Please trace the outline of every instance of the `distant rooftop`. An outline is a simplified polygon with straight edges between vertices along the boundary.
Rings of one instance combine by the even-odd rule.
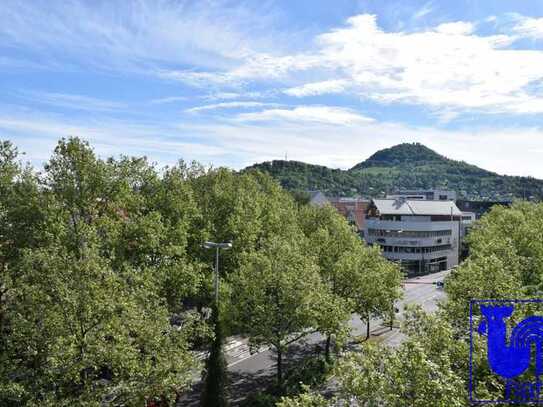
[[[373,202],[381,214],[394,215],[449,215],[459,216],[462,214],[454,202],[450,201],[416,200],[392,199],[374,199]]]

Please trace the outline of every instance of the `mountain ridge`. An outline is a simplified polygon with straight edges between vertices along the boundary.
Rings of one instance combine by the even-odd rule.
[[[241,171],[259,170],[268,173],[277,180],[287,189],[293,191],[321,190],[331,195],[344,196],[359,195],[377,197],[396,190],[407,189],[430,189],[435,188],[455,190],[460,197],[468,199],[499,200],[520,198],[543,199],[543,181],[532,177],[501,175],[462,161],[450,159],[419,143],[402,143],[376,152],[367,159],[346,170],[338,169],[296,161],[275,160],[254,164]]]

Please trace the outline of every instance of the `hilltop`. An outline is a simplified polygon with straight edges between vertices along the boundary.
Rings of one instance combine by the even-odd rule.
[[[521,198],[543,199],[543,180],[527,177],[501,175],[464,162],[450,159],[419,143],[405,143],[378,151],[365,160],[346,170],[336,169],[295,161],[276,160],[257,164],[247,167],[244,171],[257,169],[268,173],[276,179],[287,189],[293,191],[321,190],[331,195],[348,196],[359,195],[377,197],[398,189],[433,188],[451,189],[457,191],[460,197],[472,199],[493,200]]]

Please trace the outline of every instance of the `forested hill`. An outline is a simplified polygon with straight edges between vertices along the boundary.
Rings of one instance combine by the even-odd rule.
[[[256,164],[243,170],[257,169],[269,173],[287,189],[295,191],[320,190],[332,195],[348,196],[359,195],[374,197],[382,196],[388,192],[400,189],[429,188],[443,188],[457,191],[460,197],[473,199],[494,200],[520,198],[543,199],[543,181],[532,177],[502,176],[462,161],[451,160],[418,143],[404,143],[377,152],[367,159],[348,170],[336,169],[294,161],[277,160]]]

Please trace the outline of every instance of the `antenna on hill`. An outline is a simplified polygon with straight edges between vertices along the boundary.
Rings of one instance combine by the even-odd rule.
[[[288,161],[287,151],[286,153],[285,151],[285,161]]]

